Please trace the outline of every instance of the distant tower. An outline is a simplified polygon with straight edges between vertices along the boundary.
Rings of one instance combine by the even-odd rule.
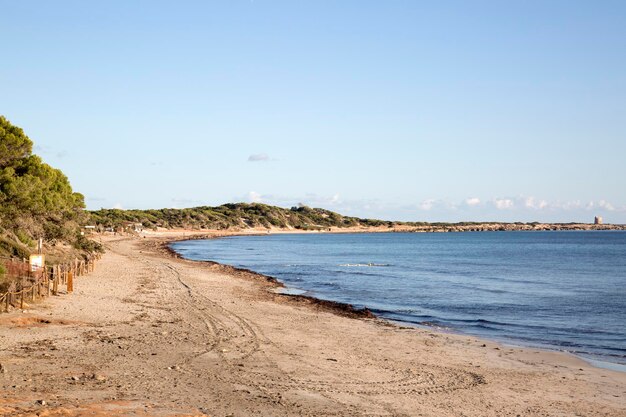
[[[595,216],[594,220],[594,224],[599,225],[603,224],[603,218],[600,216]]]

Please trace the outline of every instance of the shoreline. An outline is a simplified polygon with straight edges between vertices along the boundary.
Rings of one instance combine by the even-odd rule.
[[[184,257],[171,248],[171,244],[185,240],[166,240],[161,243],[161,250],[176,259],[181,259],[187,261],[212,266],[216,266],[226,273],[236,276],[239,274],[245,274],[253,277],[271,285],[273,294],[303,303],[307,303],[337,314],[355,318],[372,318],[383,319],[372,312],[366,307],[362,308],[356,308],[352,304],[333,301],[300,294],[292,294],[280,292],[280,289],[287,289],[287,286],[281,281],[274,277],[260,273],[250,269],[237,267],[209,260],[202,261],[189,259]],[[192,240],[202,240],[206,238],[198,237]],[[211,237],[207,239],[218,239],[221,237]]]
[[[93,274],[76,281],[74,294],[48,298],[43,304],[0,316],[0,361],[6,373],[0,373],[0,414],[27,417],[36,415],[114,417],[146,416],[163,417],[185,417],[269,415],[294,416],[394,416],[480,417],[560,415],[626,416],[626,374],[599,369],[578,358],[562,353],[512,347],[474,337],[406,326],[376,318],[353,318],[309,301],[272,293],[278,284],[251,272],[172,256],[163,245],[168,238],[103,237],[107,250]]]
[[[557,346],[524,344],[516,339],[494,338],[439,326],[433,326],[391,319],[373,312],[366,306],[357,309],[353,304],[328,300],[314,296],[295,293],[281,292],[281,289],[289,290],[286,284],[274,277],[246,268],[242,268],[227,264],[223,264],[212,260],[196,260],[187,258],[174,250],[171,245],[177,242],[196,240],[217,239],[234,236],[262,236],[267,235],[262,233],[256,234],[236,234],[201,236],[195,236],[189,239],[184,237],[170,239],[162,241],[162,247],[166,253],[175,258],[202,264],[216,265],[224,269],[227,273],[231,273],[235,276],[239,273],[245,273],[258,278],[274,285],[273,293],[295,300],[302,300],[334,313],[354,318],[375,318],[400,327],[410,326],[419,329],[433,331],[460,336],[479,338],[484,341],[522,349],[532,349],[566,355],[583,361],[596,368],[609,370],[626,374],[626,364],[618,363],[586,356],[558,348]],[[320,232],[326,234],[333,234],[333,232]],[[294,290],[306,292],[307,291],[294,288]],[[377,233],[375,232],[361,232],[365,233]]]
[[[151,230],[145,229],[139,232],[124,233],[120,235],[147,237],[145,238],[168,238],[173,242],[183,240],[206,239],[234,236],[255,236],[283,234],[349,234],[372,233],[466,233],[511,232],[551,232],[555,231],[584,232],[621,232],[626,231],[626,224],[605,224],[565,223],[540,223],[534,226],[526,223],[519,224],[513,223],[495,223],[482,223],[478,225],[467,225],[461,226],[453,224],[441,226],[430,225],[426,226],[398,226],[340,227],[323,228],[311,230],[284,228],[237,228],[220,230],[214,229],[157,228],[157,230]],[[94,236],[113,236],[112,232],[102,232]]]

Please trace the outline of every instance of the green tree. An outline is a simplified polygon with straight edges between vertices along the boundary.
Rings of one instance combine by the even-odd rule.
[[[32,238],[61,239],[71,242],[75,241],[78,230],[78,225],[85,217],[84,210],[84,199],[82,194],[73,192],[68,179],[61,171],[47,164],[38,156],[32,154],[32,142],[21,129],[10,124],[6,118],[0,116],[0,227],[9,232],[28,233]]]
[[[0,168],[11,166],[31,154],[33,144],[31,140],[26,136],[21,128],[12,125],[5,117],[0,115]]]

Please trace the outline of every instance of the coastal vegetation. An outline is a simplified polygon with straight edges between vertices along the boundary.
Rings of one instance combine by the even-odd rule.
[[[79,227],[90,219],[85,207],[83,195],[73,191],[69,181],[63,172],[48,165],[38,156],[32,153],[33,143],[22,129],[10,123],[4,116],[0,116],[0,257],[11,257],[26,258],[36,250],[38,240],[43,239],[46,245],[61,246],[72,252],[89,252],[99,250],[99,245],[81,235]]]
[[[116,228],[137,224],[144,228],[155,229],[159,227],[164,228],[209,229],[218,230],[257,228],[268,228],[307,230],[321,230],[332,228],[392,226],[393,222],[352,217],[342,215],[325,209],[302,206],[293,207],[289,209],[258,203],[232,203],[214,207],[204,206],[200,207],[181,209],[135,210],[103,209],[91,212],[91,221],[102,228]]]
[[[200,230],[226,230],[235,231],[249,229],[274,229],[312,231],[324,231],[349,228],[366,230],[376,228],[376,231],[450,232],[471,231],[542,230],[603,230],[624,229],[624,225],[598,225],[574,223],[535,223],[469,222],[446,223],[442,222],[405,222],[365,219],[343,215],[321,208],[313,208],[301,205],[296,207],[283,208],[260,203],[230,203],[214,207],[207,206],[179,209],[126,210],[116,209],[103,209],[90,212],[92,225],[101,231],[135,231],[143,229],[157,230],[158,228]]]

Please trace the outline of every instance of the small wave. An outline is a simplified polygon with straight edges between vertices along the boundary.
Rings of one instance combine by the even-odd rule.
[[[314,272],[302,271],[293,271],[295,272],[291,272],[287,275],[292,276],[316,276],[318,275]]]
[[[369,276],[380,277],[384,276],[379,273],[375,273],[359,272],[353,271],[355,272],[350,271],[352,272],[346,272],[346,274],[356,276]]]
[[[422,322],[417,322],[418,325],[437,329],[446,330],[451,330],[451,327],[445,325],[439,322],[435,321],[420,321]]]
[[[392,266],[391,264],[373,263],[360,263],[352,264],[349,263],[345,264],[340,264],[337,266],[344,267],[387,267]]]
[[[379,272],[366,272],[363,270],[359,271],[355,270],[345,270],[338,269],[330,271],[334,274],[350,276],[364,276],[379,277],[384,276]]]

